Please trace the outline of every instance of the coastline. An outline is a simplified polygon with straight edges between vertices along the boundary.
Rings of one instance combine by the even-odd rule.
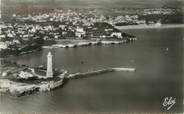
[[[135,25],[121,26],[113,26],[116,28],[121,30],[132,29],[155,29],[170,28],[184,28],[184,24],[162,24],[161,26],[151,25]]]
[[[3,93],[9,93],[10,95],[21,96],[34,93],[35,92],[46,92],[59,87],[63,85],[65,76],[67,75],[67,71],[63,69],[59,70],[54,70],[53,69],[54,73],[52,77],[47,77],[45,68],[41,67],[31,67],[23,65],[20,65],[16,63],[6,60],[2,60],[2,66],[0,69],[0,94]]]
[[[43,80],[45,79],[40,79],[36,80],[41,82],[39,83],[33,83],[19,82],[11,80],[4,78],[0,78],[0,94],[3,93],[9,93],[11,95],[20,97],[21,96],[31,94],[37,92],[45,92],[50,91],[63,85],[64,82],[63,82],[65,78],[66,72],[64,72],[58,75],[59,76],[52,78],[54,79]],[[56,78],[58,78],[58,80],[53,80]],[[32,80],[30,79],[29,79],[30,81]]]
[[[100,41],[86,40],[67,40],[69,43],[66,44],[62,43],[61,44],[62,40],[61,41],[60,43],[49,46],[42,46],[42,48],[50,49],[55,48],[72,48],[81,47],[88,46],[103,45],[110,45],[117,44],[121,44],[134,41],[138,39],[135,37],[133,38],[129,38],[126,40],[104,40]]]
[[[0,57],[1,58],[8,58],[12,56],[16,56],[23,55],[36,52],[41,50],[42,48],[40,46],[39,48],[26,51],[21,51],[17,53],[14,51],[13,53],[13,51],[9,54],[8,52],[7,54],[0,53],[1,54]]]
[[[47,92],[59,87],[61,87],[65,82],[63,81],[70,79],[75,79],[86,78],[97,75],[113,72],[122,72],[120,71],[129,72],[134,72],[137,70],[134,68],[116,67],[112,68],[109,68],[97,70],[85,72],[83,73],[79,72],[71,74],[68,74],[67,71],[66,71],[62,73],[57,76],[59,78],[58,80],[54,80],[54,78],[50,80],[45,80],[38,78],[39,81],[40,79],[40,83],[32,83],[18,82],[4,78],[0,78],[0,94],[3,93],[9,93],[11,95],[19,97],[22,96],[30,94],[37,92]],[[34,75],[37,77],[39,76]]]

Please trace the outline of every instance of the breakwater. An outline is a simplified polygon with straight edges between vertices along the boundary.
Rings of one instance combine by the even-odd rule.
[[[130,72],[134,72],[137,70],[134,68],[128,68],[118,67],[120,68],[116,67],[118,68],[110,68],[93,71],[89,71],[84,73],[76,73],[68,75],[66,78],[70,79],[74,79],[85,78],[90,76],[103,74],[111,72],[116,72],[123,71]]]
[[[137,70],[134,68],[128,68],[118,67],[116,68],[108,68],[99,70],[84,72],[86,73],[81,73],[67,74],[67,72],[66,71],[54,78],[50,80],[42,80],[46,78],[39,78],[38,76],[38,80],[40,80],[40,82],[36,84],[36,83],[33,82],[33,83],[18,82],[7,79],[0,79],[0,93],[8,92],[9,93],[12,95],[19,96],[21,96],[34,93],[35,92],[42,92],[51,91],[53,89],[60,87],[64,84],[64,80],[67,79],[73,79],[86,78],[92,76],[108,73],[113,72],[125,71],[128,72],[134,72]],[[56,77],[57,79],[57,80],[55,79]]]

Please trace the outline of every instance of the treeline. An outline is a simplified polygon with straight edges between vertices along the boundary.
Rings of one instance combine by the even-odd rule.
[[[147,24],[151,21],[156,23],[157,22],[159,21],[163,24],[179,24],[184,23],[183,18],[183,14],[180,12],[176,12],[178,13],[170,14],[164,14],[166,15],[160,14],[156,14],[144,15],[140,15],[139,18],[141,20],[145,20]]]
[[[53,40],[43,41],[43,39],[39,38],[41,39],[37,39],[33,42],[31,42],[26,45],[20,47],[15,45],[11,46],[7,49],[2,49],[0,52],[0,57],[5,57],[9,55],[18,55],[24,53],[29,53],[29,52],[41,50],[43,45],[46,46],[44,45],[48,45],[55,44],[57,42]]]

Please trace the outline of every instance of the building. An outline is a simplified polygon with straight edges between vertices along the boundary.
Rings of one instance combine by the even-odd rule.
[[[2,17],[1,13],[2,14],[1,8],[3,7],[1,7],[2,3],[1,5],[2,1],[0,0],[0,21]]]
[[[2,61],[0,57],[0,68],[2,65]],[[1,75],[1,70],[0,73]]]
[[[34,74],[28,73],[30,72],[20,71],[19,76],[20,78],[27,79],[35,76],[32,75]]]
[[[116,37],[121,39],[122,37],[123,39],[122,34],[121,32],[113,32],[111,35],[111,37]]]
[[[80,38],[84,37],[86,33],[83,28],[77,27],[75,34],[76,37]]]
[[[8,47],[7,43],[3,42],[0,42],[0,50],[3,49],[7,49]]]
[[[1,28],[2,28],[1,25],[1,20],[2,16],[1,13],[2,15],[1,7],[2,9],[1,4],[2,6],[1,2],[3,1],[0,0],[0,35],[2,33]]]
[[[52,59],[52,55],[50,51],[47,56],[47,71],[46,75],[48,78],[52,78],[53,76],[53,68]]]

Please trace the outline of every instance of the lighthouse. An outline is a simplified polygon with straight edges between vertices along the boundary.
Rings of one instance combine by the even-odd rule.
[[[1,11],[2,7],[1,8],[2,4],[2,1],[0,0],[0,21],[2,16],[1,14],[3,12]]]
[[[53,68],[52,59],[52,55],[50,51],[47,56],[47,72],[46,77],[51,78],[53,77]]]
[[[1,28],[2,28],[1,22],[2,14],[1,16],[2,12],[1,9],[2,9],[1,5],[2,7],[2,3],[1,2],[3,1],[0,0],[0,34],[2,34],[2,32]],[[1,48],[0,50],[1,52]]]

